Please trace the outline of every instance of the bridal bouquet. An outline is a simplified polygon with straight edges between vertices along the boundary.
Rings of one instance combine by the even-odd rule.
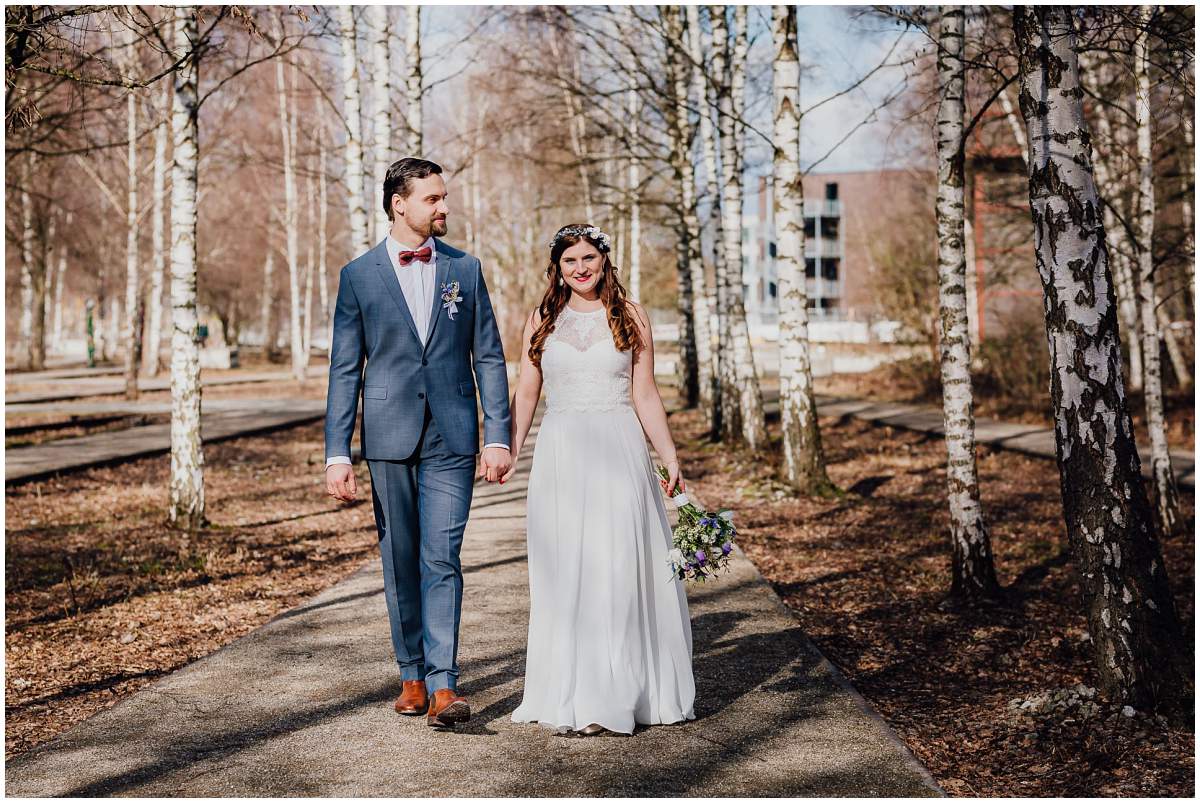
[[[677,488],[668,496],[678,510],[678,520],[673,530],[673,548],[669,553],[669,562],[672,572],[672,578],[703,581],[727,566],[737,531],[732,522],[732,511],[724,509],[714,513],[703,510],[692,503],[682,491]],[[664,481],[668,479],[667,468],[659,465],[658,472]]]

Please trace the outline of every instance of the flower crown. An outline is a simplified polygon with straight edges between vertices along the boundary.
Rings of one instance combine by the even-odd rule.
[[[552,250],[564,236],[581,236],[586,237],[597,242],[600,252],[609,252],[611,248],[611,241],[609,235],[595,226],[568,226],[559,230],[549,245]]]

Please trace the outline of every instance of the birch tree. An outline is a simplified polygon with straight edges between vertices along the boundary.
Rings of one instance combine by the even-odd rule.
[[[639,117],[641,113],[641,104],[636,84],[629,89],[628,104],[629,136],[630,143],[628,180],[629,184],[630,226],[629,230],[630,242],[629,276],[630,296],[635,303],[641,300],[640,221],[641,206],[640,201],[640,164],[636,149],[639,132]]]
[[[694,167],[691,152],[693,133],[689,115],[690,104],[691,68],[683,25],[683,13],[680,6],[670,6],[666,12],[668,73],[673,95],[673,110],[670,116],[672,144],[671,159],[679,194],[677,271],[679,288],[678,299],[680,319],[680,389],[688,407],[700,405],[707,411],[711,404],[711,347],[703,262],[701,256]]]
[[[818,424],[809,351],[807,297],[804,264],[803,188],[800,167],[800,114],[799,99],[800,67],[795,6],[780,5],[773,8],[772,23],[774,51],[773,73],[774,127],[773,135],[774,199],[774,217],[777,246],[778,295],[779,301],[780,405],[785,477],[794,488],[808,495],[827,495],[834,490],[826,472]]]
[[[171,262],[172,336],[171,384],[172,392],[170,501],[168,515],[171,525],[183,529],[199,529],[205,522],[205,509],[201,431],[201,392],[196,300],[198,121],[199,52],[189,46],[198,40],[199,32],[195,13],[190,9],[175,9],[173,22],[177,49],[187,48],[188,54],[182,66],[174,75],[175,87],[172,108],[173,161],[172,167],[171,220],[172,239]]]
[[[372,96],[372,132],[373,182],[368,197],[381,199],[386,174],[390,161],[390,117],[392,110],[390,106],[390,78],[391,70],[389,61],[390,43],[389,6],[380,4],[367,7],[371,38],[371,79],[369,83]],[[381,201],[372,205],[374,228],[371,240],[375,244],[383,239],[389,231],[390,223]]]
[[[965,15],[962,6],[942,6],[937,29],[937,63],[939,98],[936,139],[938,170],[937,204],[939,301],[941,325],[940,364],[943,392],[944,439],[947,449],[947,482],[952,548],[952,597],[969,599],[997,597],[999,590],[994,568],[990,539],[982,514],[976,458],[966,290],[964,178],[964,104],[965,70],[963,62]]]
[[[728,360],[725,337],[724,312],[721,300],[723,293],[722,286],[725,271],[722,232],[723,218],[721,207],[717,136],[712,120],[712,111],[717,105],[714,100],[714,87],[705,74],[704,41],[701,30],[699,8],[693,4],[686,7],[688,28],[688,45],[691,64],[691,81],[699,111],[699,133],[705,173],[705,193],[709,201],[710,219],[714,233],[713,263],[714,267],[714,291],[710,297],[707,291],[696,295],[706,310],[712,310],[710,330],[716,329],[717,348],[711,350],[712,356],[708,386],[709,401],[705,413],[713,438],[719,437],[723,427],[721,375],[728,368],[722,364]],[[715,52],[715,48],[710,44],[708,50]],[[709,343],[713,340],[711,333]]]
[[[137,145],[138,133],[137,96],[133,90],[126,90],[127,170],[126,221],[126,265],[123,339],[125,347],[124,364],[125,390],[124,395],[127,400],[136,400],[139,395],[138,380],[141,352],[141,328],[138,320],[141,303],[138,238],[138,162]],[[123,55],[127,74],[134,75],[138,66],[133,51],[136,39],[132,28],[127,28],[123,43],[127,49]]]
[[[423,76],[420,35],[421,9],[419,5],[407,6],[406,20],[407,24],[405,44],[406,48],[406,122],[408,129],[408,156],[421,156],[423,152]]]
[[[1093,177],[1089,132],[1084,122],[1072,10],[1064,6],[1017,6],[1013,10],[1021,89],[1019,99],[1030,149],[1029,186],[1036,266],[1041,279],[1051,367],[1051,393],[1062,497],[1069,541],[1079,566],[1080,582],[1100,685],[1108,697],[1147,709],[1182,690],[1187,680],[1180,625],[1153,525],[1150,505],[1143,484],[1123,382],[1116,313],[1103,224]]]
[[[1135,80],[1135,114],[1137,130],[1137,155],[1139,180],[1137,217],[1138,243],[1137,295],[1142,334],[1143,388],[1146,421],[1151,447],[1151,463],[1154,480],[1154,503],[1163,534],[1174,534],[1181,524],[1177,489],[1166,437],[1163,399],[1153,247],[1155,208],[1151,120],[1148,39],[1153,13],[1152,7],[1142,6],[1133,52]]]
[[[33,309],[34,236],[33,201],[30,190],[35,162],[35,155],[30,151],[27,157],[22,161],[20,182],[21,220],[20,316],[18,330],[17,348],[19,364],[29,368],[33,367],[32,343]]]
[[[54,282],[53,320],[51,341],[55,350],[61,350],[63,343],[63,307],[62,294],[68,261],[67,256],[67,249],[65,244],[58,249],[57,260],[57,265]],[[66,211],[64,225],[64,229],[70,232],[73,219],[73,213],[70,209]]]
[[[339,39],[341,50],[341,79],[343,94],[343,116],[346,128],[345,159],[345,178],[350,229],[350,244],[352,256],[357,256],[369,250],[371,246],[365,202],[363,174],[364,165],[361,117],[361,100],[356,41],[357,37],[353,6],[338,6],[337,10],[339,26]]]
[[[298,202],[295,181],[294,153],[295,147],[295,109],[289,113],[288,92],[283,59],[276,59],[276,82],[281,135],[284,185],[284,228],[289,281],[289,325],[292,374],[295,380],[304,381],[307,362],[301,324],[302,313],[299,268],[298,221]]]
[[[731,349],[730,369],[722,372],[722,391],[723,437],[729,441],[741,439],[752,451],[764,448],[766,441],[765,417],[761,392],[751,349],[742,296],[742,213],[741,138],[737,129],[744,110],[744,76],[747,47],[746,30],[746,6],[737,6],[735,10],[735,32],[732,52],[727,60],[723,51],[729,38],[724,7],[713,7],[713,33],[714,73],[720,82],[719,101],[722,153],[722,231],[725,266],[724,326],[728,329],[727,339]]]
[[[149,317],[146,370],[148,376],[156,377],[161,367],[160,353],[163,306],[162,302],[164,274],[168,257],[164,241],[165,187],[167,171],[167,147],[171,112],[170,95],[171,82],[163,81],[161,118],[155,130],[155,144],[152,191],[152,207],[151,270],[149,282]]]

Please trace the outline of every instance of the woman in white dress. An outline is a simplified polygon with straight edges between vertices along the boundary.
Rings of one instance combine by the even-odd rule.
[[[536,722],[564,734],[632,734],[636,724],[668,724],[695,718],[691,628],[685,591],[667,563],[672,538],[662,492],[680,483],[679,463],[654,378],[651,328],[645,310],[627,299],[609,257],[609,236],[593,226],[577,224],[561,228],[552,242],[547,292],[525,325],[519,376],[512,404],[513,454],[518,454],[530,429],[542,387],[546,389],[547,405],[535,445],[527,495],[527,522],[530,611],[523,700],[512,716],[513,722]],[[669,480],[661,482],[651,463],[646,437],[668,468]]]

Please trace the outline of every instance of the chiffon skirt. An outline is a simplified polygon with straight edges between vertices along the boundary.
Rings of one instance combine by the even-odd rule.
[[[672,539],[662,491],[652,466],[641,424],[631,406],[603,411],[547,411],[537,437],[527,493],[527,523],[530,611],[523,699],[511,716],[514,722],[534,722],[561,731],[597,723],[613,731],[632,734],[635,724],[667,724],[695,718],[691,627],[683,582],[673,577],[667,560]]]

